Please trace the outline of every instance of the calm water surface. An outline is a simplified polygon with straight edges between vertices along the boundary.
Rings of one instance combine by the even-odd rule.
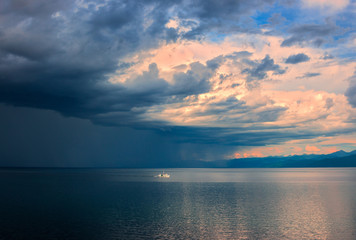
[[[96,170],[80,169],[64,169],[60,170],[48,169],[0,169],[0,239],[356,239],[356,169],[328,168],[324,169],[163,169],[172,175],[170,179],[154,178],[162,169],[100,169]]]

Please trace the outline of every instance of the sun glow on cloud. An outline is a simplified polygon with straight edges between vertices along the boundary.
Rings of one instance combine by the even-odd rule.
[[[305,145],[305,147],[302,145],[297,146],[293,146],[287,143],[282,145],[276,146],[257,147],[250,149],[246,149],[243,151],[236,152],[232,155],[227,156],[228,159],[237,158],[265,157],[272,156],[287,156],[307,154],[328,154],[336,152],[342,149],[334,146],[330,147],[326,146],[320,147],[309,145]]]
[[[267,36],[257,38],[252,34],[238,34],[227,38],[221,43],[206,41],[184,41],[163,45],[156,49],[139,53],[131,57],[126,58],[125,62],[135,62],[124,74],[120,74],[111,78],[112,82],[120,83],[130,88],[129,82],[147,70],[152,63],[156,64],[159,78],[174,86],[178,74],[194,73],[193,65],[198,62],[201,66],[200,73],[205,72],[205,76],[200,76],[209,83],[211,87],[209,91],[184,97],[177,101],[173,100],[148,108],[145,114],[145,118],[163,121],[179,126],[201,126],[252,129],[258,127],[262,132],[272,128],[278,131],[290,130],[300,132],[317,131],[321,133],[353,128],[354,124],[347,121],[351,112],[355,114],[355,110],[349,105],[346,98],[343,94],[347,87],[345,81],[352,76],[356,66],[355,62],[348,62],[341,65],[337,59],[325,59],[325,50],[294,46],[287,48],[281,46],[282,38]],[[304,153],[301,151],[291,151],[291,147],[267,147],[241,154],[241,157],[257,157],[273,155]],[[322,153],[331,152],[330,148],[321,148],[307,145],[304,152],[317,152]],[[298,54],[308,56],[304,62],[289,63],[285,60],[291,56],[298,56]],[[170,21],[169,25],[176,26],[174,21]]]
[[[256,49],[229,39],[220,44],[209,42],[190,42],[169,44],[148,52],[144,52],[124,60],[136,63],[123,74],[111,77],[111,82],[121,82],[130,89],[129,82],[148,69],[150,64],[156,64],[159,72],[159,77],[168,83],[173,84],[175,75],[192,71],[191,64],[197,62],[206,67],[208,61],[216,61],[217,69],[204,69],[210,73],[207,80],[211,86],[210,91],[186,97],[181,101],[151,107],[148,112],[148,117],[171,122],[178,125],[198,125],[221,126],[226,127],[240,125],[262,124],[284,126],[302,127],[304,123],[317,122],[318,128],[348,127],[352,125],[342,121],[354,110],[347,106],[347,101],[343,94],[347,86],[343,82],[352,75],[356,64],[351,62],[341,66],[333,60],[320,60],[324,55],[324,51],[294,47],[290,49],[280,47],[277,43],[282,41],[272,37],[267,37],[261,40],[261,47]],[[302,51],[314,58],[306,65],[302,63],[292,67],[285,64],[285,60],[288,56]],[[270,57],[273,66],[260,73],[244,73],[245,70],[259,64],[266,64],[261,62],[266,56]],[[234,99],[234,109],[229,110],[229,114],[217,115],[209,112],[213,110],[218,111],[227,109],[222,104]],[[273,111],[278,116],[272,119],[256,115]],[[318,76],[305,76],[305,72],[318,71]],[[223,115],[227,117],[224,121],[220,121]],[[245,109],[249,109],[249,114],[244,113]],[[322,84],[323,80],[332,84]],[[301,92],[298,86],[304,86]],[[283,75],[277,72],[283,70]],[[238,118],[243,121],[233,121]],[[273,69],[276,65],[279,69]],[[262,47],[268,43],[267,47]],[[256,74],[265,74],[260,76]]]

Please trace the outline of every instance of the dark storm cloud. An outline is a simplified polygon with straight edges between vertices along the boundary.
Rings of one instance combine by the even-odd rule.
[[[60,4],[56,1],[29,1],[25,3],[21,1],[2,1],[1,16],[2,21],[0,39],[0,101],[13,105],[56,110],[66,116],[71,116],[89,119],[96,122],[106,115],[117,116],[117,122],[129,124],[141,121],[139,117],[141,112],[133,109],[148,106],[159,103],[171,94],[187,95],[205,91],[209,89],[208,79],[204,78],[211,75],[198,76],[197,71],[204,69],[196,62],[187,73],[183,72],[176,82],[177,89],[158,77],[158,70],[156,65],[151,65],[149,70],[136,79],[132,79],[128,86],[129,88],[107,82],[107,74],[130,67],[133,63],[119,63],[119,59],[127,53],[144,48],[152,47],[167,36],[167,30],[164,26],[168,19],[166,11],[173,4],[165,1],[159,2],[134,1],[122,2],[111,2],[97,9],[90,2],[88,8],[71,9],[69,4]],[[145,27],[145,17],[152,20],[151,26]],[[150,12],[143,14],[150,4],[155,6]],[[189,88],[183,85],[183,81],[190,84]],[[185,87],[188,92],[184,93]]]
[[[196,127],[185,127],[169,126],[157,128],[153,131],[142,128],[135,129],[122,127],[111,127],[91,124],[88,120],[73,118],[65,118],[53,111],[25,108],[11,107],[0,104],[0,111],[3,115],[0,119],[0,166],[73,167],[160,167],[184,160],[213,160],[222,159],[227,153],[235,150],[239,146],[263,146],[267,144],[277,143],[292,139],[300,139],[313,136],[306,132],[299,132],[295,135],[289,132],[279,132],[283,127],[259,128],[248,128],[244,127],[228,128]],[[228,99],[225,104],[235,104],[236,100]]]
[[[65,118],[53,111],[25,108],[11,107],[0,104],[1,117],[0,122],[0,166],[5,167],[144,167],[158,167],[175,166],[183,160],[215,160],[222,159],[229,153],[235,152],[239,147],[250,146],[262,146],[281,143],[290,140],[313,138],[322,134],[287,128],[285,132],[283,127],[260,127],[249,128],[243,127],[237,128],[185,127],[166,127],[162,129],[156,128],[156,131],[148,131],[144,129],[136,129],[121,127],[104,127],[100,125],[93,125],[87,120],[75,118]],[[331,136],[336,133],[328,133],[323,136]]]
[[[290,140],[313,138],[324,134],[330,136],[340,133],[338,132],[330,132],[326,134],[324,133],[312,131],[301,131],[296,129],[294,130],[287,127],[277,126],[271,126],[270,128],[254,126],[253,128],[244,127],[238,128],[239,127],[231,128],[203,127],[189,127],[173,126],[161,131],[157,132],[161,135],[166,136],[170,136],[176,141],[180,143],[188,142],[194,144],[218,144],[232,146],[262,146],[281,143]],[[286,132],[282,130],[286,128]]]
[[[3,167],[144,167],[148,166],[152,167],[162,166],[166,162],[179,160],[179,146],[170,139],[147,130],[136,130],[132,128],[122,127],[111,127],[91,124],[88,120],[75,118],[66,118],[53,111],[29,108],[13,107],[0,104],[0,110],[1,114],[0,123],[0,166]]]
[[[247,68],[242,71],[242,73],[248,74],[248,79],[249,81],[256,80],[260,80],[266,78],[267,74],[268,71],[272,71],[274,75],[284,74],[286,69],[282,69],[279,64],[275,64],[273,59],[268,55],[266,55],[265,58],[260,61],[253,61],[249,60],[245,62],[252,67],[251,68]]]
[[[325,24],[305,24],[293,27],[289,31],[291,34],[291,36],[283,41],[281,45],[283,47],[287,47],[298,44],[302,45],[305,43],[310,43],[314,45],[319,46],[328,41],[336,34],[339,29],[335,24],[331,23],[327,23]]]
[[[289,56],[286,60],[285,63],[290,64],[297,64],[302,62],[306,62],[310,60],[310,57],[307,55],[303,53],[299,53],[299,54]]]
[[[29,16],[34,17],[47,17],[56,12],[65,9],[72,7],[73,1],[69,0],[58,1],[54,0],[5,0],[0,2],[0,14],[9,15],[13,15],[19,17]]]
[[[72,1],[13,1],[3,0],[1,4],[0,17],[1,21],[0,38],[0,101],[12,105],[55,110],[65,115],[96,120],[105,118],[102,116],[118,117],[118,122],[141,122],[140,116],[145,107],[164,102],[174,95],[184,96],[206,92],[210,89],[209,79],[224,60],[221,56],[205,63],[193,63],[175,74],[173,84],[169,84],[163,79],[158,78],[158,67],[152,64],[149,69],[136,79],[130,79],[127,86],[107,82],[107,75],[119,70],[124,71],[135,63],[120,63],[120,59],[130,53],[155,47],[163,40],[168,42],[184,37],[184,33],[179,33],[174,29],[165,26],[171,17],[169,9],[174,9],[175,13],[186,24],[192,27],[191,36],[202,36],[207,32],[218,27],[225,31],[224,27],[228,21],[229,28],[239,24],[238,19],[273,1],[247,1],[188,1],[184,2],[174,1],[109,1],[100,5],[84,1],[78,5]],[[252,75],[262,77],[268,69],[279,72],[272,61],[272,66],[262,66],[250,71]]]
[[[239,146],[259,146],[277,143],[292,139],[313,137],[312,133],[290,132],[281,132],[281,126],[269,129],[265,126],[256,126],[249,128],[203,128],[170,126],[166,123],[145,118],[148,109],[153,106],[159,108],[161,104],[179,102],[185,97],[208,92],[211,88],[211,79],[224,61],[235,61],[246,67],[243,71],[247,76],[248,82],[265,79],[268,72],[275,74],[284,74],[285,70],[269,56],[257,61],[249,60],[252,53],[244,51],[217,57],[206,62],[195,62],[177,67],[171,83],[160,77],[159,66],[152,62],[146,70],[129,79],[124,84],[108,82],[108,76],[123,74],[138,62],[124,62],[124,58],[137,52],[150,50],[168,42],[187,39],[203,39],[211,33],[221,36],[233,32],[261,32],[250,16],[257,11],[273,5],[273,0],[256,0],[244,1],[240,0],[154,1],[107,1],[98,3],[86,1],[16,0],[1,0],[0,5],[0,102],[8,105],[35,108],[18,117],[21,119],[35,115],[31,124],[26,125],[21,129],[36,129],[24,135],[26,139],[21,141],[22,146],[27,146],[22,158],[26,159],[28,151],[34,160],[38,155],[31,153],[32,148],[41,153],[41,147],[55,150],[51,152],[43,149],[47,159],[52,159],[51,153],[67,149],[74,145],[79,148],[74,151],[62,151],[60,156],[55,157],[56,161],[66,158],[65,153],[72,154],[71,159],[91,159],[97,162],[94,158],[112,159],[121,158],[128,162],[132,159],[158,159],[161,148],[164,157],[175,159],[179,158],[176,142],[182,143]],[[258,121],[276,121],[285,110],[284,108],[271,108],[258,111],[247,107],[244,102],[232,97],[223,102],[207,105],[206,111],[197,114],[217,114],[221,123],[250,123],[256,125]],[[333,29],[331,25],[304,25],[291,29],[291,38],[284,41],[285,46],[311,41],[315,42],[329,36]],[[47,116],[41,116],[48,110],[53,110],[65,116],[82,119],[65,118],[55,115],[70,126],[62,131],[53,131],[53,138],[59,141],[58,146],[46,141],[46,136],[39,120],[51,122],[53,112]],[[20,137],[22,132],[16,130],[13,124],[11,130],[2,137],[3,149],[8,147],[5,143],[13,131]],[[167,27],[168,20],[178,18],[180,26],[176,29]],[[246,117],[234,117],[229,114],[244,113],[250,112]],[[39,132],[41,143],[37,145],[34,136]],[[144,150],[142,154],[136,152],[136,143]],[[43,129],[56,129],[59,123]],[[130,126],[136,129],[128,128],[117,130],[123,126]],[[82,141],[85,146],[81,148],[77,143]],[[101,125],[116,127],[104,129]],[[154,134],[146,129],[157,130]],[[92,150],[102,145],[97,152]],[[91,125],[87,121],[94,122],[96,126]],[[16,137],[11,140],[15,146]],[[88,154],[78,156],[87,150]],[[179,27],[187,29],[179,32]],[[102,142],[96,139],[109,139]],[[194,152],[193,147],[187,154]],[[42,113],[30,113],[34,110]],[[10,152],[4,149],[0,153]],[[7,129],[3,126],[2,133]]]
[[[6,103],[19,106],[50,109],[58,111],[64,115],[85,118],[89,118],[93,115],[114,110],[129,111],[131,101],[126,98],[129,94],[124,91],[126,89],[105,82],[105,74],[112,72],[117,68],[118,57],[122,56],[127,52],[138,48],[138,43],[128,38],[135,38],[139,40],[140,36],[136,32],[125,29],[111,31],[99,32],[98,23],[94,21],[99,13],[85,9],[80,9],[76,12],[72,9],[60,8],[56,2],[46,2],[43,7],[36,10],[33,6],[42,5],[39,1],[28,2],[22,6],[20,2],[6,2],[2,3],[7,6],[1,16],[3,20],[10,20],[2,22],[2,33],[0,37],[0,73],[1,79],[0,100]],[[125,23],[133,28],[138,20],[138,15]],[[101,21],[103,31],[112,26],[110,22]],[[125,6],[128,12],[132,12],[133,6]],[[118,37],[130,33],[126,39]]]

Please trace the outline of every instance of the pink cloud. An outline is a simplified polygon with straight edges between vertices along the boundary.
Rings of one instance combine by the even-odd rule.
[[[293,147],[292,148],[293,152],[301,152],[304,150],[300,147],[295,146]]]
[[[328,147],[330,148],[326,148],[325,151],[327,154],[333,153],[339,150],[338,148],[334,147]]]
[[[266,149],[269,153],[269,155],[280,155],[283,151],[278,147],[269,147]]]
[[[304,0],[302,1],[305,7],[309,8],[313,8],[317,7],[321,8],[325,10],[332,11],[336,11],[340,10],[344,8],[349,4],[349,0]]]
[[[305,148],[306,151],[309,152],[317,152],[322,151],[320,149],[315,146],[313,146],[307,145]]]
[[[253,157],[264,157],[264,155],[260,152],[252,152],[248,153],[244,153],[243,156],[244,158]]]

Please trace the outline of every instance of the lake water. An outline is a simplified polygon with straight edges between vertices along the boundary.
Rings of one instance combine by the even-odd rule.
[[[0,239],[344,239],[356,239],[356,168],[339,168],[311,169],[164,169],[172,178],[166,179],[152,177],[160,173],[162,169],[29,169],[0,169]]]

